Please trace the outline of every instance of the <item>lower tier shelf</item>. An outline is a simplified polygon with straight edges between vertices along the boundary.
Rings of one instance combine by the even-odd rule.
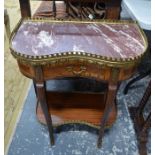
[[[102,116],[104,115],[104,110],[105,104],[106,94],[102,93],[93,93],[63,92],[48,92],[46,94],[47,96],[47,100],[49,111],[51,115],[53,126],[64,125],[62,124],[73,123],[80,123],[99,128]],[[110,113],[110,115],[106,124],[106,127],[110,127],[115,122],[117,115],[117,108],[115,103]],[[45,118],[42,111],[40,104],[40,103],[37,102],[36,113],[38,119],[41,123],[46,124]]]

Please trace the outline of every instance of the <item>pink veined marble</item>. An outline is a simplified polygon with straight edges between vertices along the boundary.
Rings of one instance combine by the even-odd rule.
[[[133,58],[142,54],[146,47],[142,36],[136,24],[128,24],[122,23],[118,24],[110,23],[76,23],[42,22],[24,21],[18,30],[12,41],[12,48],[16,51],[23,54],[34,56],[51,55],[49,54],[68,52],[74,51],[77,52],[84,52],[89,53],[115,58]]]

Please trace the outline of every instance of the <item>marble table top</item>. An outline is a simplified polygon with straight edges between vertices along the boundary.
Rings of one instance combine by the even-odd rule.
[[[133,59],[138,56],[142,55],[146,49],[147,44],[144,36],[137,24],[133,22],[104,22],[106,21],[100,22],[78,22],[70,21],[72,22],[58,21],[47,21],[41,22],[43,21],[24,20],[18,28],[11,41],[11,48],[18,53],[30,56],[41,56],[71,52],[76,53],[88,53],[116,59],[122,58],[124,59],[129,58]]]

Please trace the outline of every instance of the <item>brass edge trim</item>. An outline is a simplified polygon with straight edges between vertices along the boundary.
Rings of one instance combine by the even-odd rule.
[[[100,125],[95,125],[91,123],[85,122],[87,121],[75,120],[69,120],[71,121],[66,121],[62,123],[54,124],[53,123],[53,127],[59,127],[64,125],[73,124],[79,124],[88,126],[93,128],[100,129]],[[111,127],[113,124],[110,126],[105,126],[105,130],[106,129],[112,128]],[[47,125],[45,124],[38,119],[38,121],[43,125]]]
[[[70,120],[68,121],[64,121],[63,123],[59,123],[54,125],[53,123],[52,126],[54,127],[58,127],[63,125],[72,124],[81,124],[86,125],[93,128],[100,129],[100,125],[95,125],[92,123],[88,123],[87,121],[77,120]],[[43,125],[47,125],[45,123],[41,122],[37,116],[38,100],[37,102],[36,109],[36,116],[37,120]],[[110,128],[113,124],[110,126],[105,126],[105,130],[106,129]]]
[[[85,122],[87,121],[73,120],[69,120],[71,121],[66,121],[62,123],[54,125],[52,126],[57,127],[64,125],[71,124],[79,124],[86,125],[90,127],[97,128],[95,129],[100,129],[100,126],[95,125],[91,123]]]
[[[34,17],[36,18],[27,17],[22,19],[23,21],[27,20],[25,21],[32,21],[37,22],[35,21],[42,22],[46,22],[44,21],[49,22],[62,23],[62,21],[66,23],[70,22],[75,23],[82,23],[80,22],[85,23],[104,23],[115,24],[119,24],[121,23],[124,24],[122,23],[127,24],[131,24],[129,23],[133,24],[133,23],[137,24],[137,21],[129,20],[125,20],[109,19],[100,19],[96,20],[98,19],[93,20],[85,19],[84,20],[78,19],[61,19],[57,18],[53,19],[45,18]]]
[[[126,61],[123,60],[119,61],[113,61],[115,60],[105,58],[105,59],[90,57],[89,58],[86,54],[85,56],[80,55],[76,55],[68,54],[65,56],[64,55],[60,56],[47,56],[47,58],[42,58],[36,57],[35,59],[31,57],[27,57],[24,55],[21,56],[21,55],[11,49],[11,52],[14,57],[19,61],[25,64],[38,65],[55,64],[61,64],[61,63],[66,61],[67,62],[80,61],[87,62],[89,64],[95,64],[99,66],[103,66],[116,67],[127,67],[132,66],[140,62],[140,58],[141,57],[130,60],[130,59]],[[70,53],[72,52],[67,52]]]
[[[110,58],[85,52],[86,53],[75,51],[77,52],[72,51],[63,53],[40,56],[32,56],[23,54],[14,50],[12,47],[11,43],[15,35],[15,33],[23,22],[26,20],[27,21],[34,21],[41,22],[39,21],[46,22],[44,21],[53,22],[70,22],[81,23],[81,20],[68,20],[60,19],[62,20],[57,19],[53,20],[40,18],[33,18],[27,17],[29,18],[22,18],[16,26],[12,32],[9,40],[9,44],[12,55],[21,62],[34,65],[38,65],[51,63],[53,57],[55,62],[56,60],[57,59],[64,58],[64,55],[68,56],[67,57],[67,59],[69,59],[68,57],[70,56],[75,59],[81,58],[82,59],[88,59],[94,61],[95,58],[95,62],[93,63],[97,63],[100,65],[105,65],[112,67],[112,66],[119,67],[124,66],[125,64],[128,66],[134,65],[136,62],[137,64],[139,59],[143,56],[147,49],[148,45],[147,39],[145,34],[136,21],[124,20],[101,20],[94,20],[82,21],[82,23],[109,23],[114,24],[119,23],[130,24],[135,24],[135,25],[139,31],[140,34],[143,40],[145,48],[143,54],[140,55],[134,58],[119,58],[121,59],[113,58],[110,57]]]

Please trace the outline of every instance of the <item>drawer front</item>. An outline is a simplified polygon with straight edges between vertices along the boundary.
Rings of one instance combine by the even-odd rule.
[[[71,64],[66,64],[57,66],[53,66],[49,65],[50,66],[44,66],[43,69],[44,76],[45,80],[52,79],[52,78],[67,77],[79,77],[94,78],[100,80],[108,80],[110,76],[110,68],[105,68],[97,66],[90,64],[75,64],[69,63]]]
[[[58,64],[52,65],[54,64],[43,65],[42,67],[44,80],[48,80],[57,78],[68,77],[78,77],[93,78],[97,80],[101,80],[108,81],[110,80],[110,76],[112,69],[112,67],[102,66],[102,67],[98,65],[93,64],[89,64],[83,63],[84,64],[76,63],[68,63],[66,64]],[[19,70],[20,68],[21,73],[29,78],[34,79],[35,77],[35,72],[33,66],[21,63],[18,62]],[[136,71],[137,66],[132,66],[134,67],[126,68],[121,68],[119,69],[120,71],[118,80],[120,81],[125,80],[131,77]]]

